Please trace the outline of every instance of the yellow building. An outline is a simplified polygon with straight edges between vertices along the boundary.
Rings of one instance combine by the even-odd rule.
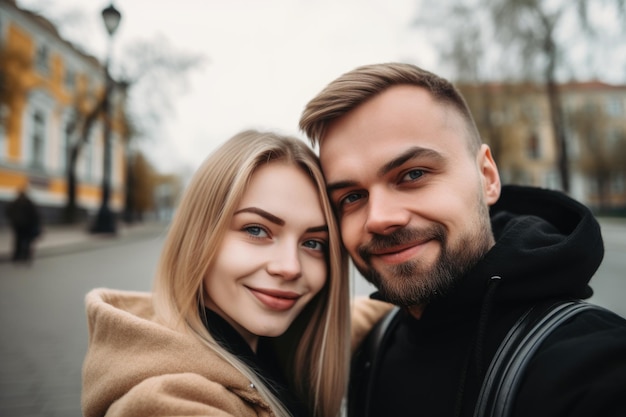
[[[607,211],[626,208],[626,85],[612,85],[597,81],[564,83],[558,86],[560,94],[567,145],[570,175],[570,194],[575,198],[595,208]],[[469,104],[482,137],[491,147],[504,183],[527,185],[556,189],[561,187],[559,173],[557,169],[557,149],[552,128],[548,98],[544,87],[540,84],[502,83],[488,83],[477,85],[459,85]]]
[[[105,70],[98,60],[61,38],[53,24],[41,16],[20,8],[11,0],[0,0],[0,210],[4,211],[4,205],[15,197],[19,189],[26,187],[30,196],[40,208],[46,223],[62,222],[68,197],[68,171],[71,151],[76,144],[82,144],[75,167],[76,179],[76,202],[83,217],[93,215],[100,206],[103,173],[104,127],[105,118],[102,109],[105,81]],[[111,95],[111,187],[110,208],[118,213],[123,207],[125,166],[122,116],[124,96],[120,88],[115,88]],[[0,213],[0,222],[7,221]]]

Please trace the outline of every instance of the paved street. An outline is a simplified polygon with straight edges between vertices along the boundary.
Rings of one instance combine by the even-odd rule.
[[[83,244],[75,243],[70,253],[50,250],[42,254],[31,267],[13,265],[7,262],[0,262],[0,382],[0,417],[80,417],[81,364],[87,347],[87,332],[83,301],[85,293],[93,288],[102,286],[133,290],[149,290],[155,266],[162,244],[162,231],[133,239],[89,241]],[[592,282],[596,293],[592,301],[609,307],[626,317],[626,304],[622,301],[626,290],[626,224],[604,224],[606,247],[605,262]],[[368,294],[371,288],[360,278],[356,280],[355,294]]]
[[[0,327],[2,334],[0,345],[0,417],[80,417],[81,364],[87,348],[87,331],[83,300],[86,293],[92,288],[102,286],[134,290],[149,290],[155,265],[162,243],[161,237],[146,237],[142,240],[119,241],[119,244],[101,242],[99,246],[92,245],[88,250],[77,247],[78,252],[63,255],[45,256],[37,259],[31,267],[0,263]]]
[[[609,308],[624,317],[626,317],[626,304],[625,300],[626,294],[626,222],[622,221],[604,221],[601,223],[605,245],[605,255],[604,260],[597,273],[591,282],[591,285],[595,293],[590,301]]]

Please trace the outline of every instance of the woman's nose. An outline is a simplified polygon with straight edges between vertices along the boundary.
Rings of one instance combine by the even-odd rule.
[[[297,245],[289,244],[284,243],[281,247],[277,249],[272,260],[268,264],[267,269],[269,274],[282,277],[283,279],[290,280],[296,279],[300,277],[302,273],[301,263],[299,256],[299,251]]]

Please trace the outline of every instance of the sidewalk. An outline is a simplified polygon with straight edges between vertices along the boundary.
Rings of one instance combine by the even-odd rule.
[[[42,235],[34,244],[34,255],[35,259],[43,257],[92,249],[106,245],[117,244],[123,241],[153,237],[166,234],[168,224],[163,222],[150,221],[129,225],[119,222],[116,235],[110,235],[90,234],[87,224],[70,225],[50,225],[45,227]],[[13,245],[13,235],[9,227],[0,229],[0,262],[9,262],[11,258]]]
[[[89,233],[87,224],[80,224],[72,226],[54,225],[46,226],[43,235],[35,242],[34,251],[36,258],[93,249],[105,245],[117,244],[123,241],[154,237],[165,234],[169,224],[164,222],[147,221],[128,225],[122,222],[118,223],[118,232],[115,236],[103,235],[96,235]],[[626,219],[620,218],[599,218],[605,240],[611,242],[616,239],[612,235],[619,234],[623,238],[626,228]],[[13,237],[11,230],[7,227],[0,228],[0,263],[10,261],[12,253]]]

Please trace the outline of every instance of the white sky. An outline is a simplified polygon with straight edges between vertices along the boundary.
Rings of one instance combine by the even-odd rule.
[[[443,63],[438,63],[434,46],[410,26],[420,3],[433,7],[432,0],[302,0],[115,0],[114,5],[122,12],[122,21],[115,36],[112,63],[114,77],[125,47],[142,40],[164,39],[170,48],[203,56],[206,62],[189,74],[186,89],[172,94],[169,112],[140,140],[140,146],[160,172],[188,172],[196,168],[215,147],[239,131],[248,128],[269,129],[304,138],[296,125],[304,105],[329,82],[341,74],[360,65],[389,61],[411,62],[449,78]],[[101,19],[101,10],[110,4],[110,0],[18,0],[19,6],[38,11],[58,24],[62,36],[104,61],[108,38]],[[581,55],[568,68],[570,76],[595,77],[611,82],[624,83],[626,79],[626,45],[621,37],[619,20],[610,9],[594,7],[595,24],[606,29],[609,22],[619,42],[606,41],[601,48],[584,49],[577,47]],[[565,31],[564,35],[579,43],[586,41],[582,35]],[[143,105],[136,99],[149,97],[135,88],[134,105]],[[428,30],[428,36],[435,39],[434,33]]]
[[[172,172],[182,168],[195,169],[214,147],[244,128],[270,129],[304,138],[298,130],[297,123],[304,105],[331,80],[354,67],[371,63],[398,60],[409,61],[433,70],[435,57],[432,47],[424,43],[409,25],[415,13],[418,0],[116,0],[114,4],[122,14],[122,21],[115,37],[112,66],[126,43],[163,36],[172,47],[207,57],[205,64],[192,72],[186,90],[172,97],[173,113],[163,120],[150,139],[143,141],[142,147],[161,172]],[[19,6],[40,11],[51,20],[65,22],[60,28],[63,36],[80,45],[96,57],[104,58],[108,38],[100,17],[100,11],[110,3],[106,0],[18,0]],[[73,22],[71,14],[80,18]]]

